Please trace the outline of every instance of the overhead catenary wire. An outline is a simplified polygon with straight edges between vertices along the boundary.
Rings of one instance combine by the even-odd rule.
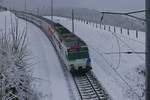
[[[113,32],[112,31],[112,36],[113,34],[116,39],[118,47],[118,51],[117,54],[119,54],[118,65],[117,63],[116,69],[118,69],[121,61],[121,54],[124,53],[129,54],[133,53],[137,55],[140,59],[144,60],[144,58],[139,55],[138,54],[140,53],[136,52],[137,51],[133,49],[126,43]],[[121,52],[120,41],[126,45],[131,51],[123,52]],[[104,18],[104,13],[102,13],[102,16],[100,22],[100,26]],[[139,10],[138,12],[140,12]],[[134,13],[135,13],[135,12],[134,11]],[[109,52],[109,54],[110,54],[110,53]]]
[[[128,86],[139,99],[140,100],[141,100],[141,96],[138,96],[140,95],[136,93],[136,92],[132,87],[131,85],[130,87],[130,85],[120,74],[116,69],[116,68],[113,67],[109,62],[103,55],[103,54],[100,53],[94,48],[90,45],[88,46],[95,51],[99,56],[100,54],[100,56],[106,63],[117,75],[118,76],[119,76],[122,81]],[[94,57],[94,59],[95,59],[95,58]],[[97,62],[96,61],[96,63],[97,63]],[[99,65],[99,64],[98,63],[98,65]]]
[[[119,40],[127,46],[132,52],[136,52],[136,50],[135,50],[130,46],[123,40],[117,36],[116,36]],[[137,53],[134,53],[142,60],[146,60],[144,58]]]
[[[113,12],[105,11],[99,13],[111,14],[124,15],[134,14],[144,12],[150,11],[148,10],[141,10],[137,11],[125,12],[121,13],[123,12]]]
[[[106,14],[110,14],[119,15],[123,15],[131,17],[142,21],[146,22],[146,20],[142,18],[137,17],[130,14],[135,14],[143,12],[146,12],[150,10],[141,10],[139,11],[135,11],[122,13],[120,12],[101,12],[99,13]]]
[[[120,42],[116,34],[115,33],[113,34],[115,37],[117,42],[119,54],[119,58],[118,63],[116,67],[116,69],[118,69],[121,61],[121,52],[120,54],[121,49]]]
[[[119,52],[115,52],[116,55],[116,53],[120,55],[121,55],[121,53],[132,54],[132,53],[139,54],[145,54],[145,52],[137,52],[133,49],[126,43],[115,34],[114,33],[112,34],[116,37],[119,48],[118,46],[119,50]],[[140,100],[141,100],[141,97],[136,93],[125,79],[121,76],[117,70],[113,67],[112,66],[109,62],[103,55],[104,54],[100,54],[98,51],[94,50],[95,51],[101,56],[104,60],[117,74],[121,79],[122,80],[123,80],[130,89],[137,95]],[[129,14],[137,13],[142,12],[144,11],[135,11],[135,12],[121,13],[116,13],[106,12],[102,12],[102,15],[100,23],[101,21],[102,23],[103,19],[105,13],[110,14],[114,14],[125,15],[135,18],[139,20],[145,21],[146,20],[130,15]],[[121,41],[126,45],[127,45],[128,48],[132,50],[132,52],[130,51],[124,52],[120,52],[120,48],[119,39]],[[120,56],[119,57],[119,63],[120,61]],[[108,53],[111,54],[113,53]],[[141,56],[140,57],[142,60]],[[119,67],[118,65],[117,68]]]
[[[107,60],[102,54],[101,56],[103,56],[103,59],[104,57],[107,62],[109,62]],[[117,70],[113,68],[116,72]],[[120,55],[120,52],[119,53]],[[130,52],[129,51],[129,53],[130,53]],[[111,67],[112,67],[112,66],[111,65]],[[120,75],[120,74],[119,73],[119,75]],[[122,77],[122,76],[121,75],[121,77]],[[123,78],[123,80],[124,80],[124,79]]]
[[[120,54],[118,53],[125,54],[147,54],[144,52],[137,52],[128,51],[124,52],[107,52],[102,54]]]
[[[148,10],[140,10],[138,11],[133,11],[125,13],[127,14],[134,14],[144,12],[150,11]]]
[[[131,88],[132,92],[133,90],[134,92],[139,98],[141,100],[141,97],[136,93],[134,89],[132,89],[132,88],[128,82],[122,77],[118,71],[114,68],[113,67],[109,62],[104,56],[103,54],[98,52],[98,51],[93,48],[95,52],[96,51],[98,54],[99,55],[104,59],[104,60],[117,74],[125,83],[125,85],[126,83],[128,87]],[[133,51],[121,52],[120,51],[116,53],[122,54],[120,53],[130,54],[134,53],[138,55],[139,54],[145,54],[145,52],[138,52],[132,48],[120,38],[117,36],[116,37],[118,41],[121,40],[122,40],[122,41],[126,46],[127,44],[127,47],[131,50]],[[104,14],[107,14],[105,13],[110,14],[115,14],[124,15],[128,16],[130,13],[131,15],[131,12],[125,13],[119,13],[105,12],[101,12],[102,14],[101,21],[100,19],[100,24],[101,24],[104,18]],[[145,21],[145,19],[140,19],[136,17],[133,18],[135,18],[139,20]],[[137,11],[137,13],[141,12],[143,11]],[[142,59],[144,58],[141,58],[141,55],[140,58]],[[90,46],[89,46],[90,48],[92,47]],[[131,17],[132,17],[134,16],[130,16]]]
[[[113,71],[114,69],[114,71],[120,78],[133,92],[137,97],[141,100],[141,96],[138,96],[140,95],[136,93],[136,92],[132,87],[131,85],[130,87],[130,85],[120,74],[117,70],[116,68],[114,68],[104,56],[103,54],[119,54],[120,55],[124,53],[125,54],[133,54],[133,53],[137,55],[140,54],[145,54],[145,52],[138,52],[132,48],[120,38],[114,33],[113,34],[116,38],[119,50],[119,52],[113,52],[105,53],[101,53],[95,49],[90,45],[88,46],[91,48],[99,55],[100,55],[101,58],[105,60],[103,61],[105,61],[108,66],[109,64],[109,68],[110,66]],[[120,47],[120,42],[119,41],[123,42],[126,46],[127,44],[127,47],[132,51],[121,52]],[[104,18],[105,11],[104,13],[103,11],[102,16],[100,21],[100,25],[101,24]],[[117,66],[118,69],[120,63],[120,58],[121,58],[119,55],[119,62]],[[112,13],[115,14],[123,14],[121,13]],[[137,12],[141,12],[143,11],[139,11]],[[141,58],[141,55],[140,58],[142,59],[144,58]],[[141,20],[143,19],[138,19]]]
[[[127,47],[132,51],[120,52],[115,52],[105,53],[101,53],[95,49],[90,45],[88,45],[90,49],[91,47],[99,56],[100,54],[101,59],[102,57],[103,59],[110,68],[111,66],[112,71],[113,69],[116,74],[117,72],[117,74],[124,83],[132,90],[135,95],[137,95],[137,97],[141,100],[141,97],[143,97],[138,95],[140,94],[137,94],[130,84],[126,81],[116,69],[116,68],[113,67],[110,63],[104,56],[103,54],[123,54],[121,53],[128,54],[133,54],[133,53],[137,55],[140,54],[145,54],[145,52],[139,52],[130,47],[127,43],[124,42],[126,41],[124,41],[116,35],[114,35],[114,32],[113,35],[117,38],[118,42],[119,40],[122,41],[126,46],[127,44]],[[104,18],[104,15],[102,15],[100,23],[101,22],[102,22]],[[142,59],[140,55],[140,57],[143,61],[143,57]]]
[[[133,90],[132,88],[129,84],[120,74],[116,69],[112,67],[112,66],[109,62],[104,56],[101,52],[100,54],[96,49],[95,51],[97,52],[98,52],[98,53],[110,67],[114,70],[121,79],[132,89],[133,92],[134,91],[136,95],[141,99],[139,95],[135,92],[134,89]],[[119,40],[117,41],[122,40],[122,41],[126,46],[127,44],[127,47],[131,50],[133,51],[121,52],[116,52],[120,54],[122,53],[129,54],[130,54],[134,53],[138,55],[139,54],[145,54],[145,52],[138,52],[132,48],[126,43],[124,42],[126,41],[124,41],[120,38],[117,36],[115,37]],[[103,12],[102,15],[100,22],[101,24],[102,22],[103,21],[105,12]],[[127,15],[129,14],[121,13],[112,13],[114,14]],[[140,55],[140,57],[143,61],[143,57],[142,59]],[[141,19],[136,18],[139,20]],[[90,46],[89,46],[90,48],[92,47]],[[111,12],[110,14],[112,14]],[[142,18],[141,20],[143,20]]]
[[[117,34],[121,37],[132,41],[139,43],[143,45],[145,45],[145,44],[144,40],[143,42],[129,37],[126,37],[122,35]]]
[[[120,54],[120,44],[119,44],[119,40],[126,45],[132,52],[137,52],[132,48],[124,41],[120,38],[114,32],[112,32],[112,35],[114,35],[116,39],[118,45],[119,51],[118,53],[119,53],[119,61],[118,62],[120,62],[120,57],[121,57],[121,54]],[[104,18],[104,15],[105,13],[109,13],[109,14],[112,13],[112,14],[128,14],[128,13],[102,12],[103,15],[102,15],[102,17],[101,17],[101,22],[103,21]],[[131,13],[139,13],[139,12],[143,12],[143,10],[140,11],[129,12],[130,15]],[[135,53],[141,59],[144,60],[144,58],[139,55],[137,53]],[[118,68],[119,66],[115,67]],[[145,11],[145,10],[144,11]],[[119,65],[119,64],[118,64]]]

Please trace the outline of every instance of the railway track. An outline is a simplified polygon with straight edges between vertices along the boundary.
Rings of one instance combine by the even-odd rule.
[[[111,100],[108,95],[104,89],[99,83],[99,82],[95,77],[94,75],[91,71],[82,75],[71,75],[73,76],[73,80],[76,86],[81,99],[82,100]],[[35,23],[31,20],[27,20],[34,24],[40,28],[38,24]],[[56,52],[60,60],[60,62],[63,62],[57,51],[57,49]],[[68,78],[67,77],[67,73],[65,73],[65,74],[67,82],[69,82]],[[70,92],[72,91],[70,83],[68,83],[69,88],[70,88]],[[52,41],[52,44],[54,47],[56,49],[56,47],[54,43]],[[63,68],[64,72],[66,72],[67,67],[66,69],[65,67]],[[73,97],[73,91],[71,94],[71,97]],[[64,63],[60,63],[63,64],[65,66],[65,64]],[[51,38],[48,39],[51,41]],[[21,18],[25,19],[22,17],[21,17]],[[75,100],[75,97],[74,98]]]
[[[99,82],[95,77],[92,72],[88,72],[88,73],[81,75],[73,75],[73,79],[77,88],[78,92],[80,96],[81,100],[111,100],[106,93],[104,89],[99,83]]]

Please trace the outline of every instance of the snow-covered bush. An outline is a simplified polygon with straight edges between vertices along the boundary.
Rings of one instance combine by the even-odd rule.
[[[127,73],[126,73],[125,77],[129,84],[133,84],[130,86],[132,86],[132,90],[130,90],[126,91],[126,94],[124,95],[133,96],[133,90],[139,97],[140,98],[142,99],[140,100],[144,100],[145,98],[145,72],[146,74],[145,69],[145,64],[140,64],[142,65],[137,65],[136,68],[129,69],[131,70]]]
[[[29,52],[27,49],[27,35],[25,31],[21,33],[18,32],[18,24],[13,28],[11,29],[10,33],[0,33],[0,100],[38,100],[36,94],[31,87],[31,82],[33,79],[30,73],[28,61],[29,57]]]

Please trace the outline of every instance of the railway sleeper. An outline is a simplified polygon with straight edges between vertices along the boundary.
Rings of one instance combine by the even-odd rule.
[[[95,79],[91,79],[87,78],[89,79],[91,83],[96,84],[100,85],[99,84],[99,82]]]
[[[99,83],[95,80],[90,80],[90,82],[94,84],[98,84]]]
[[[94,87],[96,91],[104,91],[104,90],[98,87]]]
[[[87,97],[82,99],[85,100],[99,100],[99,99],[91,97],[92,98]]]
[[[101,97],[102,96],[107,96],[104,94],[99,93],[97,94]]]
[[[92,87],[88,86],[82,86],[78,88],[81,88],[79,89],[86,90],[92,90]]]
[[[92,91],[94,90],[89,89],[85,89],[83,90],[82,88],[81,92],[85,92],[88,91],[86,92]]]
[[[93,88],[89,85],[85,86],[80,85],[82,86],[77,86],[80,88],[85,89],[89,89]]]
[[[78,78],[79,81],[87,81],[87,77],[81,77],[83,78]]]
[[[91,94],[95,95],[95,92],[91,90],[92,91],[84,91],[81,93],[90,94],[93,95]]]
[[[99,86],[95,84],[92,84],[92,86],[96,89],[101,89],[101,90],[103,89]]]
[[[77,80],[75,81],[82,82],[87,82],[87,80],[85,79],[83,80]]]
[[[79,85],[78,84],[79,88],[90,88],[92,86],[90,85]]]
[[[108,97],[104,95],[99,96],[99,98],[103,100],[108,100]]]
[[[82,97],[88,97],[86,96],[91,97],[97,97],[97,95],[93,94],[83,94]]]
[[[93,89],[91,88],[84,88],[80,89],[80,91],[89,91]]]
[[[103,100],[108,100],[108,98],[106,97],[102,97],[101,95],[100,99]]]
[[[85,77],[75,77],[76,79],[81,80],[85,80],[87,78]]]
[[[86,94],[80,94],[84,97],[92,97],[90,96],[94,97],[92,95]],[[94,96],[96,96],[95,93]]]
[[[87,79],[81,80],[76,80],[75,78],[76,82],[80,82],[78,83],[83,82],[87,82]]]
[[[79,85],[84,85],[89,84],[88,80],[87,82],[75,82]]]
[[[85,78],[85,76],[76,76],[76,78],[81,79]]]
[[[94,100],[92,99],[96,98],[98,97],[96,95],[83,95],[83,98],[86,99],[91,99]]]
[[[103,91],[97,91],[98,94],[102,94],[105,95],[105,92]]]
[[[91,87],[91,84],[78,84],[79,87]]]
[[[102,85],[98,85],[100,84],[95,80],[90,80],[91,83],[94,84],[101,86]]]
[[[96,84],[92,84],[95,89],[104,90],[103,87],[100,86]]]

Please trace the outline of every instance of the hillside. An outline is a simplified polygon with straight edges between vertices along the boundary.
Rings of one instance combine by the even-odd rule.
[[[136,30],[145,31],[145,23],[136,19],[133,19],[133,18],[121,15],[120,15],[104,14],[103,20],[102,23],[108,25],[116,26],[121,27],[128,29]],[[97,23],[99,24],[102,16],[102,14],[98,11],[85,8],[60,8],[61,9],[56,9],[54,10],[54,14],[55,16],[70,17],[72,16],[71,11],[73,9],[74,9],[74,12],[75,18],[82,19]],[[46,14],[50,15],[47,13],[51,11],[46,10],[43,10],[41,13],[41,15],[48,15]],[[140,16],[142,15],[138,15],[136,16]]]

